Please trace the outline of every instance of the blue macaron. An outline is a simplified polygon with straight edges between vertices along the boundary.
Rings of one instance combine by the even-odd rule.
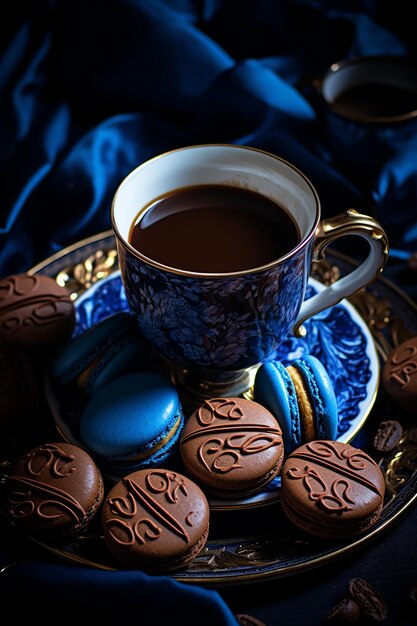
[[[137,322],[134,316],[128,312],[121,311],[104,319],[81,334],[70,340],[56,355],[50,367],[50,378],[59,388],[74,382],[90,396],[100,388],[119,376],[141,369],[146,369],[150,350],[147,342],[139,330]]]
[[[319,359],[312,355],[305,355],[293,361],[286,367],[279,361],[271,361],[261,365],[256,374],[254,384],[254,400],[267,407],[276,418],[282,428],[285,454],[289,453],[297,447],[309,441],[316,439],[326,439],[333,440],[337,438],[339,421],[337,401],[333,385],[327,371]]]
[[[131,373],[117,378],[95,392],[87,404],[81,416],[79,425],[81,441],[96,459],[103,472],[110,477],[118,479],[130,472],[149,467],[160,467],[177,454],[180,436],[184,423],[184,416],[181,402],[176,388],[166,375],[149,371]]]

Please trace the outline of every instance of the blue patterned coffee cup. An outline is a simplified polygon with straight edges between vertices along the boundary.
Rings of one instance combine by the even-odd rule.
[[[221,394],[238,395],[247,383],[249,373],[262,363],[274,357],[280,343],[291,334],[303,332],[303,322],[313,315],[333,305],[374,280],[385,264],[388,252],[388,242],[382,227],[372,218],[352,210],[327,220],[321,220],[319,197],[310,181],[298,169],[277,156],[246,146],[209,144],[182,148],[160,155],[140,165],[122,181],[114,196],[111,214],[123,284],[130,309],[136,314],[140,328],[151,344],[172,366],[178,377],[196,394],[211,397]],[[143,255],[129,243],[129,232],[142,207],[145,212],[153,200],[177,189],[203,184],[227,184],[251,189],[275,201],[289,212],[298,227],[301,241],[287,254],[264,266],[233,273],[199,273],[168,267]],[[364,237],[369,243],[369,254],[359,267],[309,299],[304,300],[313,260],[320,260],[327,245],[337,237],[354,234]]]

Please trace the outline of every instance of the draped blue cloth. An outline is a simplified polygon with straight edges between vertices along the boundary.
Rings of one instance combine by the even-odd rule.
[[[105,617],[107,623],[166,624],[179,623],[183,626],[236,626],[237,622],[231,611],[218,593],[208,589],[180,583],[169,577],[150,577],[139,571],[126,571],[110,572],[54,563],[36,562],[32,561],[9,567],[2,573],[1,586],[4,599],[8,593],[14,598],[18,589],[24,590],[26,603],[18,609],[19,618],[24,619],[33,616],[35,606],[40,615],[45,615],[44,607],[51,611],[52,607],[58,607],[59,623],[95,622]]]
[[[66,0],[27,2],[20,0],[3,10],[1,46],[0,103],[0,271],[2,275],[27,268],[79,239],[110,228],[110,203],[117,184],[134,166],[162,151],[193,143],[214,142],[241,143],[267,149],[293,162],[303,170],[319,191],[324,215],[334,214],[350,206],[372,210],[389,234],[393,249],[416,250],[417,224],[415,201],[417,186],[417,142],[391,155],[376,176],[359,185],[349,175],[349,169],[336,166],[318,107],[299,87],[299,81],[324,72],[337,59],[364,54],[416,55],[411,31],[385,8],[385,3],[369,1],[353,2],[216,0]]]
[[[190,144],[219,142],[244,144],[268,150],[294,163],[309,177],[320,195],[323,216],[330,216],[351,207],[373,214],[386,229],[391,245],[392,271],[417,248],[417,135],[404,145],[397,145],[394,132],[388,156],[376,169],[364,167],[361,177],[353,176],[348,164],[338,164],[323,121],[321,104],[306,86],[309,78],[320,75],[335,61],[359,55],[392,54],[417,58],[416,41],[405,0],[396,0],[394,12],[391,3],[374,0],[223,0],[18,0],[1,5],[0,40],[0,276],[23,271],[71,243],[110,228],[110,201],[121,179],[139,163],[163,151]],[[14,585],[34,578],[37,590],[48,581],[57,592],[59,579],[72,594],[76,587],[81,598],[112,589],[123,602],[135,588],[136,601],[168,593],[171,607],[186,600],[190,613],[189,623],[202,623],[234,625],[235,620],[216,592],[175,583],[162,577],[151,579],[140,573],[105,573],[66,564],[25,564],[6,569],[2,579]],[[411,294],[416,297],[415,280],[408,283]],[[157,604],[164,617],[170,608]],[[205,608],[197,611],[200,601]]]

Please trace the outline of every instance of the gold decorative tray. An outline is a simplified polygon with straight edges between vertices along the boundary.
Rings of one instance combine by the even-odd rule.
[[[289,575],[332,561],[362,546],[390,527],[417,500],[417,420],[405,416],[392,405],[379,384],[379,370],[391,349],[417,332],[417,307],[409,298],[381,276],[374,284],[351,297],[349,303],[366,326],[378,364],[378,372],[373,374],[373,385],[361,414],[359,424],[351,431],[350,443],[365,450],[379,462],[386,479],[386,497],[382,514],[376,525],[362,536],[350,541],[325,542],[309,537],[291,525],[280,511],[279,494],[264,506],[234,507],[212,507],[209,539],[205,549],[186,569],[171,575],[177,580],[210,586],[247,583],[264,579]],[[75,301],[118,269],[114,238],[110,230],[69,247],[33,268],[30,272],[47,274],[69,288]],[[100,569],[116,570],[120,567],[107,553],[98,522],[77,538],[58,545],[32,540],[47,550],[64,559]],[[380,421],[396,419],[403,425],[403,436],[397,448],[386,456],[378,455],[372,444]],[[315,266],[313,278],[323,284],[328,284],[351,269],[356,262],[333,251],[327,254],[326,261]],[[51,424],[55,423],[51,409]]]

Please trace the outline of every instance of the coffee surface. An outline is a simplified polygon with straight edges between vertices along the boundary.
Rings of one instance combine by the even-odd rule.
[[[417,109],[417,93],[399,86],[386,84],[370,83],[354,86],[342,92],[333,102],[333,107],[342,114],[357,117],[367,116],[376,117],[391,117],[406,114]]]
[[[275,202],[253,191],[225,185],[200,185],[177,190],[156,201],[134,221],[129,236],[129,243],[142,254],[155,261],[176,269],[206,273],[227,273],[260,267],[280,258],[292,250],[300,240],[298,229],[290,214]]]

